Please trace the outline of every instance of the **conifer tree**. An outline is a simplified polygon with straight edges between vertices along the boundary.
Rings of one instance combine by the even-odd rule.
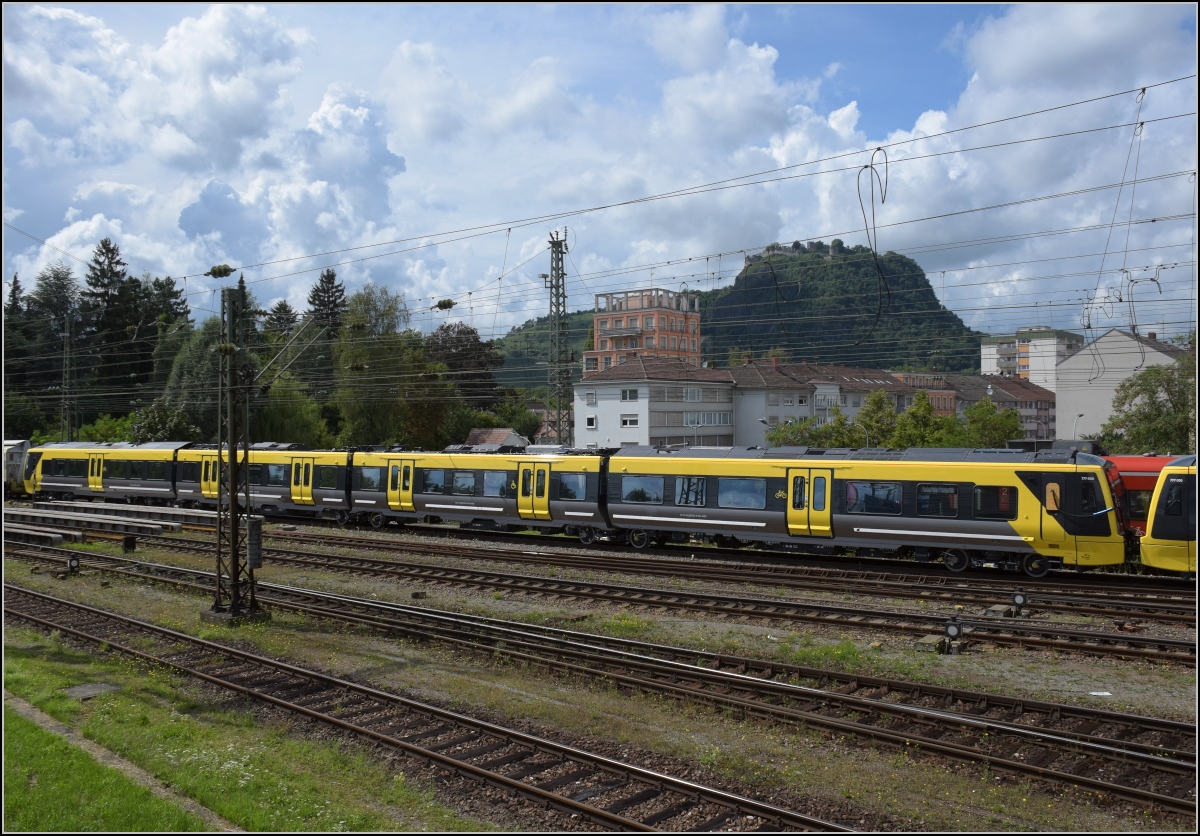
[[[322,271],[317,282],[313,287],[308,297],[308,305],[317,325],[328,329],[327,335],[330,340],[337,339],[343,319],[348,307],[344,284],[338,281],[336,271],[329,268]]]
[[[268,313],[264,325],[264,330],[269,339],[288,339],[299,320],[299,315],[286,300],[278,300]]]

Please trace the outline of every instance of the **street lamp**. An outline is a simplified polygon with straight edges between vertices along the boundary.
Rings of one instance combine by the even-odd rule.
[[[1077,438],[1076,431],[1078,420],[1079,418],[1084,417],[1084,413],[1080,413],[1076,415],[1073,425],[1071,437],[1073,440]]]
[[[864,435],[866,439],[865,448],[863,449],[870,449],[869,434],[864,426],[860,425],[852,424],[852,426],[856,426],[864,431]]]
[[[688,424],[687,427],[693,430],[694,435],[693,446],[698,446],[698,429],[704,424]]]

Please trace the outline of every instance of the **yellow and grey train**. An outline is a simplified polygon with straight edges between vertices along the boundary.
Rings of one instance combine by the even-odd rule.
[[[1140,559],[1144,566],[1191,576],[1196,574],[1197,499],[1196,494],[1196,455],[1188,455],[1172,460],[1163,467],[1150,502],[1146,535],[1140,539]]]
[[[323,451],[286,444],[256,444],[249,453],[248,490],[252,508],[263,513],[366,521],[376,526],[437,518],[485,529],[530,528],[575,535],[584,543],[616,539],[638,548],[696,538],[727,545],[749,544],[834,554],[903,555],[925,562],[941,562],[950,572],[994,565],[1039,577],[1056,568],[1086,569],[1126,562],[1123,523],[1116,512],[1106,459],[1079,452],[945,449],[875,450],[796,448],[681,448],[630,447],[609,451],[537,447],[509,451],[460,447],[437,453],[383,448]],[[30,495],[216,507],[221,453],[216,446],[163,442],[154,444],[52,444],[32,449],[26,457],[26,488]]]

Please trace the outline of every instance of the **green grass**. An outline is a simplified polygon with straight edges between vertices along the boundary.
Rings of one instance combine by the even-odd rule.
[[[92,832],[197,831],[206,829],[204,822],[170,803],[160,799],[116,770],[100,764],[59,736],[46,731],[4,706],[4,827],[6,831],[88,831]]]
[[[487,830],[486,824],[465,819],[434,802],[430,794],[353,744],[302,737],[287,719],[263,726],[240,704],[199,691],[166,671],[150,670],[117,656],[91,657],[57,641],[23,629],[5,630],[5,687],[160,779],[169,786],[245,829],[262,831]],[[117,684],[123,689],[82,702],[66,696],[62,690],[76,684],[101,681]],[[33,817],[19,827],[6,820],[7,829],[58,830]],[[25,760],[6,750],[6,767],[28,769]],[[114,825],[85,829],[122,831],[132,826]]]

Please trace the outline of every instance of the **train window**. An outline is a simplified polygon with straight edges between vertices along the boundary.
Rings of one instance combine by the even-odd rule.
[[[288,465],[284,464],[270,464],[266,466],[267,474],[267,480],[266,484],[270,486],[287,486]],[[296,471],[297,478],[299,475],[299,467],[297,464]]]
[[[142,480],[145,468],[145,462],[133,461],[128,463],[129,469],[128,478]]]
[[[538,498],[543,498],[546,494],[546,481],[547,471],[543,468],[539,468],[537,471],[536,482],[536,489],[535,496]]]
[[[263,465],[259,464],[250,464],[248,472],[248,483],[251,485],[259,486],[263,485],[262,476]]]
[[[1146,490],[1129,490],[1126,494],[1128,502],[1128,511],[1130,520],[1135,521],[1147,521],[1149,514],[1149,509],[1152,491]]]
[[[337,489],[338,474],[336,466],[317,466],[315,475],[316,487],[328,490],[333,490]]]
[[[68,468],[68,476],[81,478],[87,475],[88,462],[82,458],[77,460],[70,460]]]
[[[29,453],[26,457],[24,479],[30,479],[34,475],[42,455],[40,452]]]
[[[1056,512],[1060,510],[1061,500],[1061,487],[1056,483],[1049,483],[1046,485],[1045,498],[1045,506],[1048,512]]]
[[[52,475],[64,477],[68,475],[68,467],[67,460],[55,460],[53,463],[54,466]]]
[[[399,476],[400,466],[396,465],[392,465],[391,468],[390,491],[395,492],[399,490]]]
[[[440,469],[434,470],[427,469],[423,471],[423,477],[422,492],[439,494],[443,493],[444,479],[444,471]]]
[[[974,517],[982,519],[998,519],[1011,520],[1017,518],[1017,492],[1015,488],[1008,486],[975,486],[974,491]],[[1046,509],[1051,510],[1048,503]]]
[[[586,498],[586,474],[580,473],[562,473],[559,477],[559,500],[574,500],[581,501]]]
[[[766,501],[766,479],[761,479],[720,478],[718,482],[718,507],[729,508],[764,509]]]
[[[944,517],[954,518],[958,516],[958,489],[955,485],[941,484],[918,484],[917,489],[917,516]]]
[[[846,486],[846,513],[890,515],[900,515],[902,511],[902,487],[900,483],[847,481]]]
[[[623,502],[648,503],[654,503],[661,504],[663,500],[664,478],[660,476],[623,476],[622,481],[621,494]]]
[[[127,461],[123,461],[105,460],[105,478],[128,479],[129,470]]]
[[[826,507],[826,477],[814,477],[812,489],[812,509],[815,511],[824,511]]]
[[[792,508],[800,510],[806,508],[806,481],[804,476],[797,476],[793,478],[792,491],[793,495],[792,500]]]
[[[1184,486],[1182,481],[1169,480],[1167,485],[1166,494],[1163,502],[1165,514],[1169,516],[1182,516]]]
[[[148,480],[162,481],[166,479],[167,467],[167,463],[162,461],[144,462],[144,477]]]
[[[298,462],[293,465],[293,486],[300,486],[301,482],[301,466]]]
[[[378,467],[361,467],[359,487],[363,490],[370,491],[380,491],[384,490],[382,468]],[[335,477],[335,487],[336,485],[336,475]]]
[[[483,495],[491,497],[502,497],[506,496],[506,486],[508,475],[505,471],[484,471]]]
[[[702,477],[688,477],[682,476],[676,478],[675,504],[682,506],[704,506],[706,501],[706,479]]]
[[[1104,508],[1099,501],[1097,493],[1098,485],[1094,482],[1080,480],[1080,502],[1081,512],[1087,514],[1092,514]]]
[[[462,495],[473,496],[475,492],[475,473],[472,471],[455,471],[453,474],[451,493],[455,495]]]
[[[88,462],[88,476],[90,477],[95,476],[97,459],[91,458]]]
[[[200,462],[181,462],[178,466],[178,480],[182,482],[198,482],[200,477]]]
[[[303,486],[307,487],[310,486],[311,465],[307,463],[304,466]]]
[[[403,466],[402,479],[402,491],[409,491],[411,487],[410,475],[410,466]]]
[[[206,459],[203,463],[203,482],[210,482],[210,461]]]

